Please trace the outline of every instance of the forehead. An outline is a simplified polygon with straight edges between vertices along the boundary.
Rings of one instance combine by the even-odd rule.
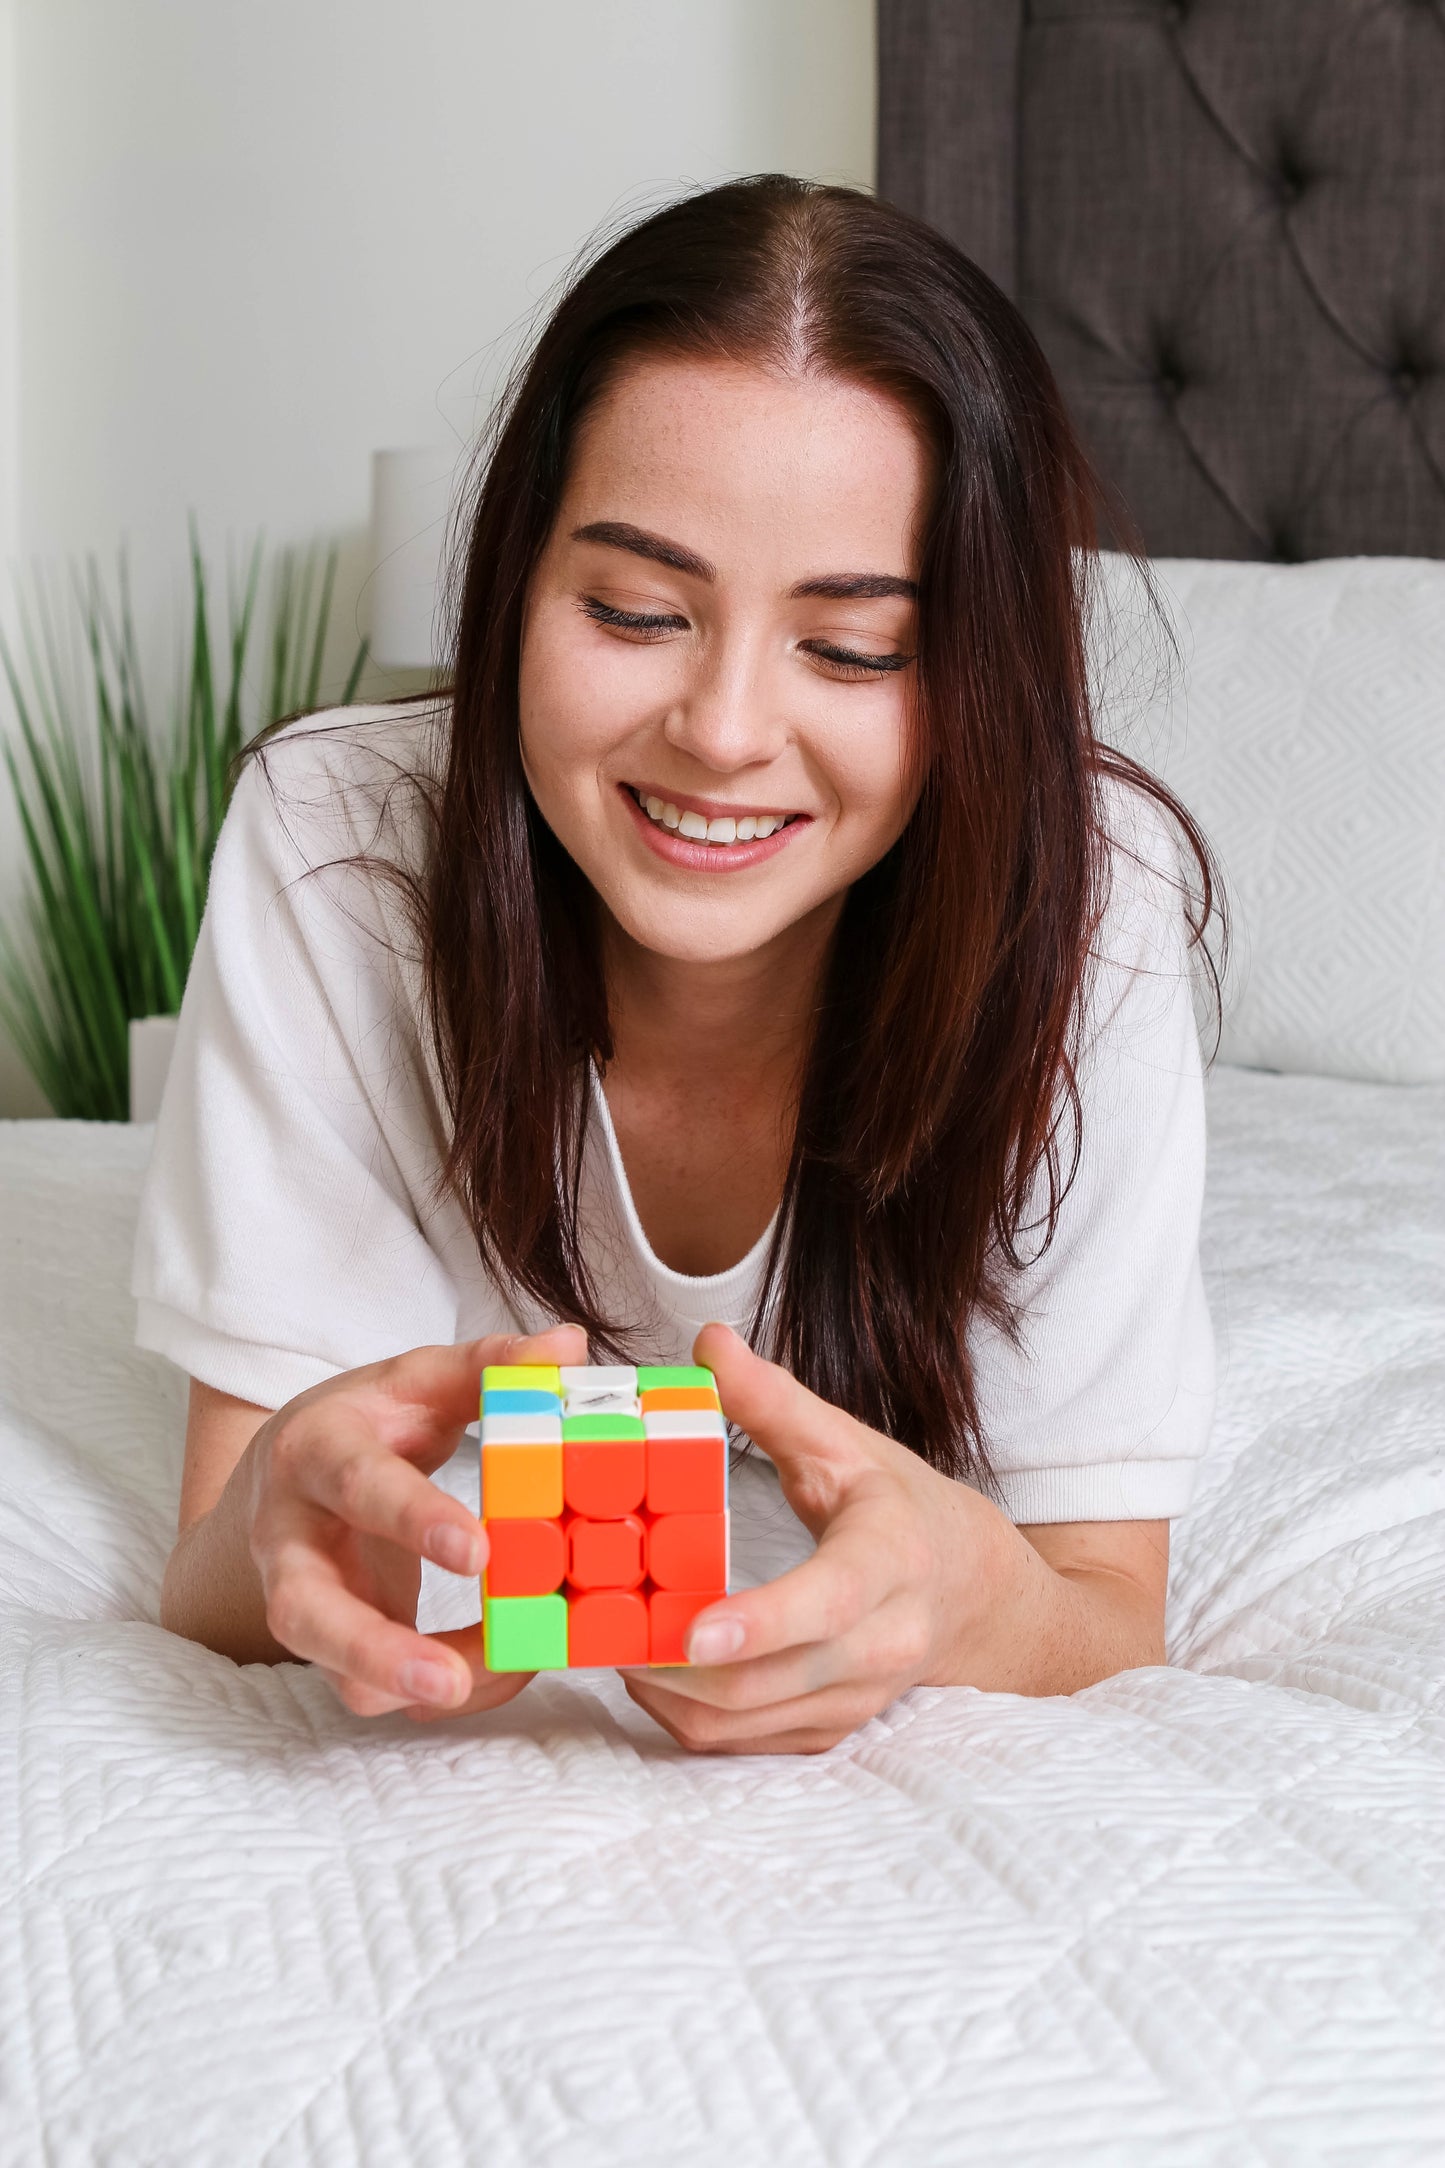
[[[790,574],[839,570],[914,573],[920,519],[928,484],[928,453],[921,434],[902,402],[866,384],[824,373],[795,374],[747,363],[648,356],[624,364],[583,419],[575,442],[564,498],[564,529],[595,519],[625,519],[693,547],[731,574],[750,566]]]

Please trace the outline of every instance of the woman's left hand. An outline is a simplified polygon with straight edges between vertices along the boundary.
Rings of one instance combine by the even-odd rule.
[[[1163,1583],[1158,1571],[1161,1524],[1167,1566],[1167,1523],[1078,1524],[1080,1557],[1057,1570],[986,1497],[814,1395],[723,1326],[710,1324],[697,1339],[695,1358],[714,1369],[726,1412],[775,1463],[786,1500],[818,1543],[812,1557],[770,1583],[729,1596],[700,1613],[688,1633],[688,1666],[624,1672],[628,1692],[684,1747],[712,1752],[818,1752],[834,1745],[915,1684],[966,1684],[1028,1692],[1066,1691],[1133,1663],[1162,1660]],[[1105,1539],[1122,1530],[1122,1565]]]

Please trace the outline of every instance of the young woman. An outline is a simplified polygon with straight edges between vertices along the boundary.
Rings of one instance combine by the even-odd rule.
[[[697,195],[627,232],[573,282],[515,381],[475,497],[449,698],[288,725],[243,768],[221,839],[145,1194],[135,1262],[140,1338],[192,1375],[179,1537],[164,1583],[164,1622],[240,1660],[310,1659],[358,1714],[495,1707],[526,1682],[483,1669],[478,1631],[416,1632],[420,1559],[473,1576],[486,1556],[481,1525],[427,1478],[453,1453],[488,1360],[697,1359],[715,1367],[727,1413],[767,1456],[817,1548],[801,1567],[699,1614],[684,1670],[628,1674],[628,1691],[684,1745],[721,1751],[825,1748],[919,1681],[1051,1694],[1163,1658],[1169,1520],[1185,1509],[1212,1412],[1212,1340],[1197,1258],[1205,1137],[1187,954],[1211,910],[1208,852],[1182,809],[1093,735],[1084,642],[1098,492],[1035,340],[1000,291],[936,234],[863,195],[770,176]],[[1195,917],[1179,869],[1181,832],[1203,878]]]

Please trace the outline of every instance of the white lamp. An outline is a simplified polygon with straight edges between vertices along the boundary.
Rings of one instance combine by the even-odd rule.
[[[373,572],[369,585],[370,650],[373,657],[383,668],[430,669],[437,666],[441,570],[457,453],[455,447],[427,446],[377,451],[372,454],[371,538]]]

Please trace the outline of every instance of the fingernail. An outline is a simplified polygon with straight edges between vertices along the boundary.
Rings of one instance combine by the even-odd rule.
[[[414,1700],[446,1706],[454,1704],[460,1697],[460,1680],[450,1667],[426,1660],[411,1660],[402,1667],[399,1676],[399,1689]]]
[[[699,1623],[692,1630],[686,1645],[688,1660],[694,1664],[707,1664],[727,1661],[740,1653],[745,1637],[745,1626],[738,1617],[725,1615]]]
[[[471,1575],[481,1572],[482,1560],[477,1539],[451,1524],[437,1524],[427,1531],[423,1540],[426,1555],[439,1565],[455,1573]]]

